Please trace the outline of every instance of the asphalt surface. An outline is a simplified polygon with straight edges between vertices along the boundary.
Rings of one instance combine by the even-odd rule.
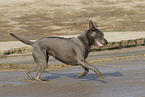
[[[36,81],[32,81],[26,76],[25,72],[17,71],[5,72],[1,72],[0,75],[0,97],[145,97],[145,53],[144,46],[139,46],[141,47],[136,47],[128,48],[113,50],[109,50],[98,52],[91,52],[89,57],[88,60],[89,63],[95,66],[103,73],[105,77],[103,80],[98,78],[98,77],[94,72],[90,71],[85,77],[81,78],[77,78],[77,75],[82,72],[83,72],[83,69],[79,66],[64,68],[57,70],[53,70],[45,71],[42,76],[44,78],[50,80],[48,81],[40,82]],[[28,59],[26,57],[21,59]],[[16,59],[19,57],[12,57]],[[17,61],[21,61],[19,58]],[[32,59],[28,61],[32,62]],[[33,73],[34,77],[35,73]],[[58,64],[60,63],[55,62]],[[22,62],[25,63],[25,61]],[[29,55],[28,58],[30,57]]]

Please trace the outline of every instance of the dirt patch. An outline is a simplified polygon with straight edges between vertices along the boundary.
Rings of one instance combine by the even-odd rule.
[[[62,0],[30,0],[31,2],[12,3],[13,0],[8,4],[0,4],[0,17],[1,15],[0,24],[0,41],[13,40],[15,39],[9,35],[8,34],[9,32],[13,32],[22,37],[26,39],[37,39],[43,37],[57,35],[65,35],[76,34],[81,32],[88,28],[88,22],[90,19],[96,22],[100,28],[104,31],[137,31],[145,31],[145,26],[144,28],[145,22],[144,15],[145,5],[144,7],[145,0],[135,0],[137,1],[129,0],[88,0],[90,1],[84,0],[68,0],[70,1]],[[19,0],[14,0],[17,1]]]
[[[30,64],[25,65],[13,64],[0,64],[0,71],[27,71],[28,69],[35,68],[34,65]],[[48,65],[48,67],[44,70],[51,70],[64,69],[71,66],[63,64],[58,64],[60,65]]]

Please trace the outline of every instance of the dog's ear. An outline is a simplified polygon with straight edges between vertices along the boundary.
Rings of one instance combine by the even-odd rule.
[[[89,29],[94,30],[96,29],[94,24],[90,19],[89,25]]]

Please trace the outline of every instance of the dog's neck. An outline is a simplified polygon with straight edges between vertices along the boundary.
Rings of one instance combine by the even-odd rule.
[[[90,38],[90,33],[89,35],[90,29],[88,29],[86,30],[78,36],[78,37],[84,45],[88,47],[89,48],[94,44],[94,40]]]

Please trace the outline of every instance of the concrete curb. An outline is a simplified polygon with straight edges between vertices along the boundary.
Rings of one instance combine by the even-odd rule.
[[[26,46],[27,47],[14,48],[10,48],[12,49],[0,51],[0,58],[3,57],[5,57],[9,55],[17,55],[22,54],[20,55],[32,53],[32,47]]]
[[[131,47],[145,45],[145,38],[138,38],[140,39],[126,40],[122,40],[119,42],[110,42],[102,48],[100,48],[94,45],[94,46],[90,49],[99,51],[102,50],[106,50],[119,49],[127,47]],[[24,47],[18,48],[13,48],[9,50],[1,51],[0,52],[0,57],[5,57],[9,55],[17,55],[22,54],[20,55],[27,54],[33,53],[32,52],[32,47],[28,46]]]
[[[93,46],[92,49],[97,50],[108,50],[119,49],[129,47],[133,47],[138,46],[145,45],[145,38],[138,38],[140,39],[126,40],[122,40],[119,42],[110,42],[106,45],[102,47],[104,48],[100,48],[96,46]]]

